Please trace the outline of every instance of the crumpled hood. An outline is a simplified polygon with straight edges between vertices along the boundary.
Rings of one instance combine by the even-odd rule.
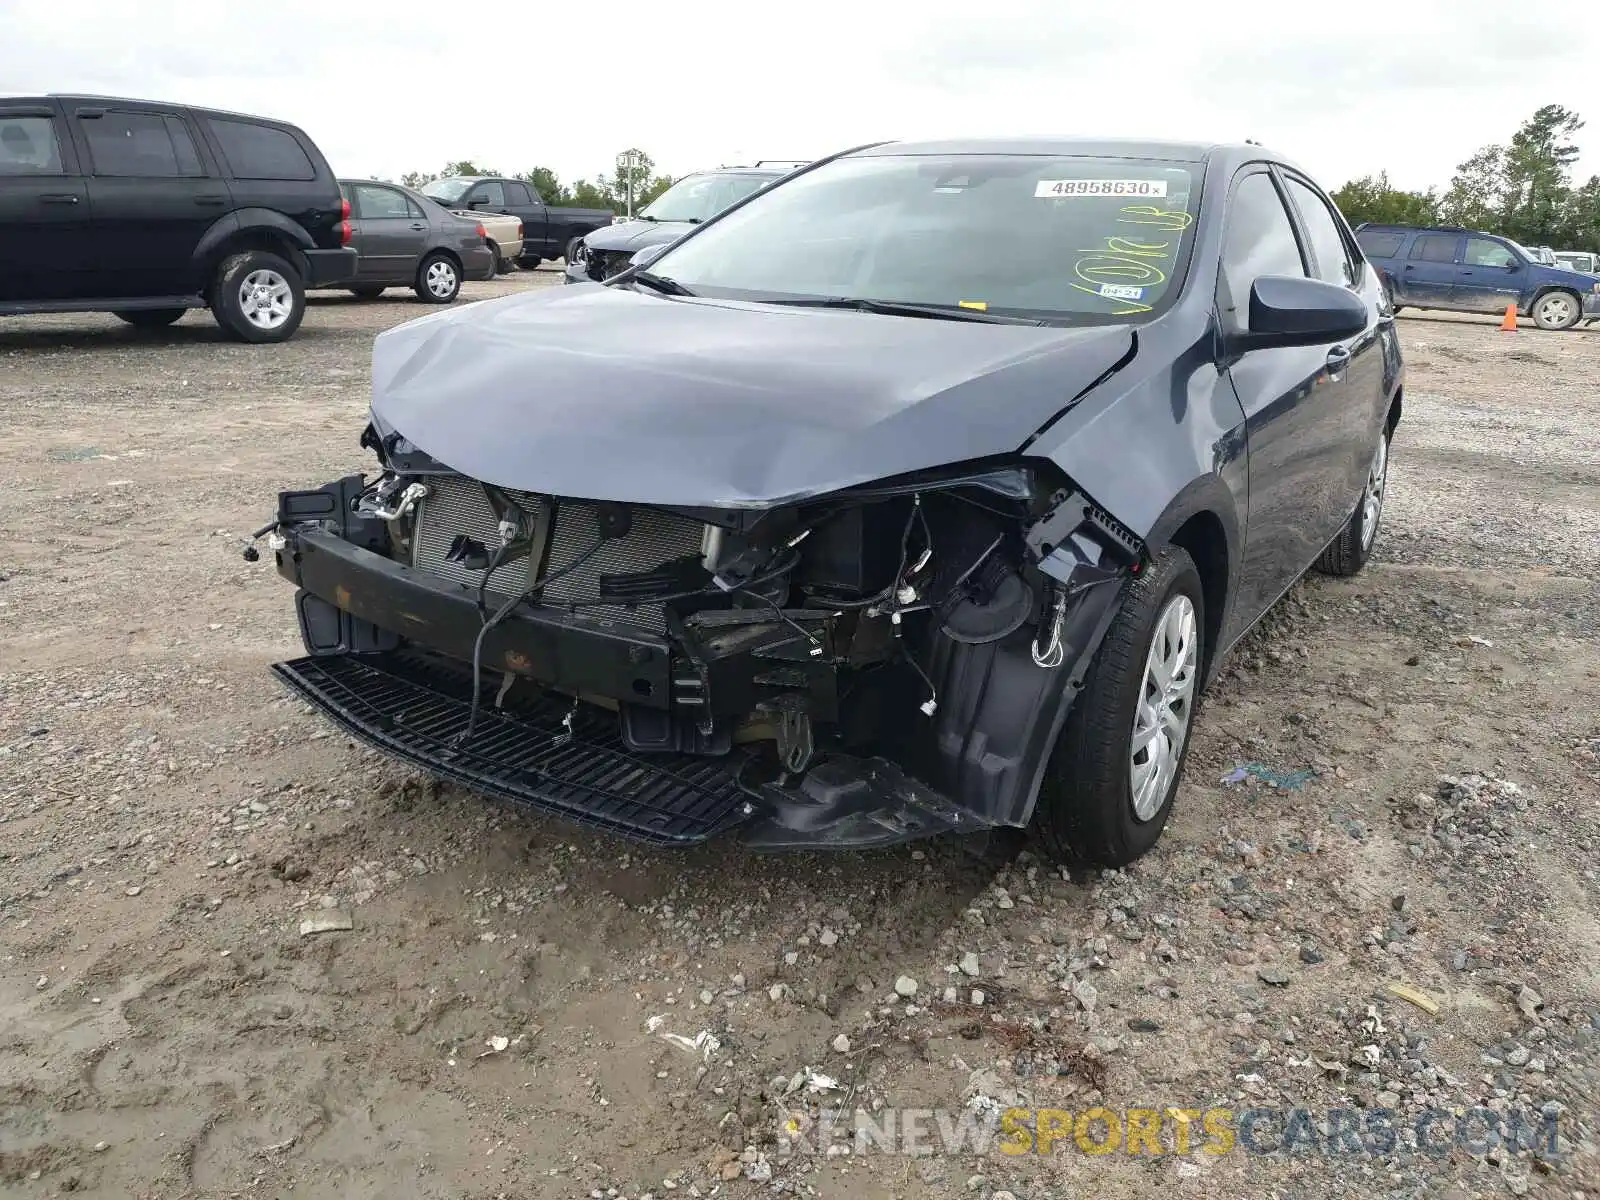
[[[695,227],[690,222],[659,222],[634,220],[601,227],[584,236],[584,242],[590,248],[607,252],[634,251],[650,246],[674,242]]]
[[[373,353],[373,418],[380,434],[396,433],[455,471],[507,488],[593,499],[676,506],[765,507],[909,472],[1014,451],[1129,352],[1134,336],[1126,327],[1057,328],[973,323],[666,296],[584,283],[447,309],[379,334]]]

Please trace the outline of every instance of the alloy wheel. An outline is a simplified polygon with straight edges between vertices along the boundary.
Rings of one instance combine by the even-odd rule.
[[[425,275],[425,285],[433,295],[442,299],[450,296],[457,288],[457,277],[453,265],[440,259],[429,265]]]
[[[1199,633],[1195,606],[1187,594],[1174,594],[1158,616],[1147,656],[1134,718],[1129,768],[1135,818],[1148,822],[1160,812],[1177,771],[1191,723],[1197,684]]]
[[[275,330],[288,321],[293,311],[293,295],[288,281],[275,270],[263,268],[251,272],[243,279],[239,291],[239,310],[251,324],[263,330]]]
[[[1386,485],[1388,438],[1384,435],[1380,439],[1369,469],[1369,475],[1363,495],[1362,506],[1361,542],[1364,551],[1370,549],[1374,541],[1381,515]]]

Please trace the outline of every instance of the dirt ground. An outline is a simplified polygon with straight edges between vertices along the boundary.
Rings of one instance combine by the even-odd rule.
[[[1174,820],[1158,850],[1127,872],[1068,878],[1028,855],[933,843],[883,853],[764,858],[729,845],[662,853],[488,804],[362,750],[276,686],[267,665],[299,652],[287,583],[240,558],[240,536],[271,519],[276,492],[371,467],[359,446],[374,333],[427,311],[407,293],[372,302],[318,297],[295,341],[279,348],[230,345],[202,313],[154,336],[97,316],[0,322],[0,1148],[0,1194],[15,1195],[350,1197],[935,1196],[1600,1196],[1595,1139],[1600,1042],[1600,328],[1553,335],[1466,317],[1401,317],[1409,384],[1376,560],[1355,580],[1308,579],[1253,633],[1207,698]],[[1069,1136],[1044,1153],[780,1153],[780,1125],[820,1102],[872,1115],[1021,1106],[1158,1110],[1165,1152],[1089,1154]],[[1222,1155],[1177,1142],[1182,1110],[1310,1109],[1293,1154],[1269,1123]],[[1556,1120],[1557,1150],[1449,1143],[1458,1116],[1480,1106]],[[1437,1111],[1436,1153],[1339,1141],[1331,1110],[1390,1111],[1403,1131]],[[558,282],[549,270],[466,287],[466,300]],[[347,911],[352,930],[301,936],[303,918]],[[1436,1014],[1387,989],[1416,987]]]

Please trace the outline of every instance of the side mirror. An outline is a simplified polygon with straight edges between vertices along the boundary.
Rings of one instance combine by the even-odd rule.
[[[1304,277],[1262,276],[1253,283],[1249,304],[1249,329],[1231,339],[1236,350],[1245,351],[1273,348],[1324,345],[1353,337],[1365,329],[1369,320],[1366,302],[1345,287]]]
[[[642,268],[646,267],[660,257],[669,247],[668,242],[643,248],[630,257],[629,262],[630,268]]]
[[[476,210],[487,204],[487,200],[483,199],[473,199],[468,201],[467,206],[469,210]]]

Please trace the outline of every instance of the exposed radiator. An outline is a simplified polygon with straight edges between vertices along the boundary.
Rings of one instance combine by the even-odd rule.
[[[629,535],[605,542],[592,558],[548,587],[543,597],[552,604],[586,601],[596,597],[600,575],[646,571],[678,557],[702,552],[703,523],[645,508],[632,508]],[[496,518],[479,483],[459,476],[429,478],[431,493],[419,506],[413,549],[413,566],[476,590],[483,574],[445,559],[453,539],[463,533],[492,549],[500,544]],[[506,491],[506,495],[538,520],[545,520],[552,502],[555,514],[545,569],[546,576],[569,566],[595,545],[600,535],[595,504],[573,500],[548,501],[534,494]],[[664,631],[666,622],[661,604],[634,607],[587,605],[580,611],[592,619]],[[529,586],[541,554],[496,568],[488,589],[506,597]]]
[[[704,523],[642,507],[631,511],[631,529],[626,537],[607,541],[587,562],[549,587],[543,595],[552,602],[571,602],[597,596],[599,576],[649,570],[672,559],[701,552]],[[581,501],[557,501],[557,512],[549,559],[550,574],[567,566],[594,546],[600,534],[595,506]],[[662,604],[642,604],[630,609],[620,606],[596,606],[584,608],[584,613],[597,619],[646,627],[659,632],[666,628]]]
[[[455,536],[465,534],[492,550],[500,545],[497,519],[478,482],[460,477],[429,478],[430,493],[418,506],[411,565],[475,590],[482,583],[483,573],[450,561],[446,557]],[[525,588],[530,581],[530,560],[526,557],[497,567],[490,577],[489,591],[509,596]],[[536,519],[543,521],[547,502],[535,494],[506,491],[506,495]]]

